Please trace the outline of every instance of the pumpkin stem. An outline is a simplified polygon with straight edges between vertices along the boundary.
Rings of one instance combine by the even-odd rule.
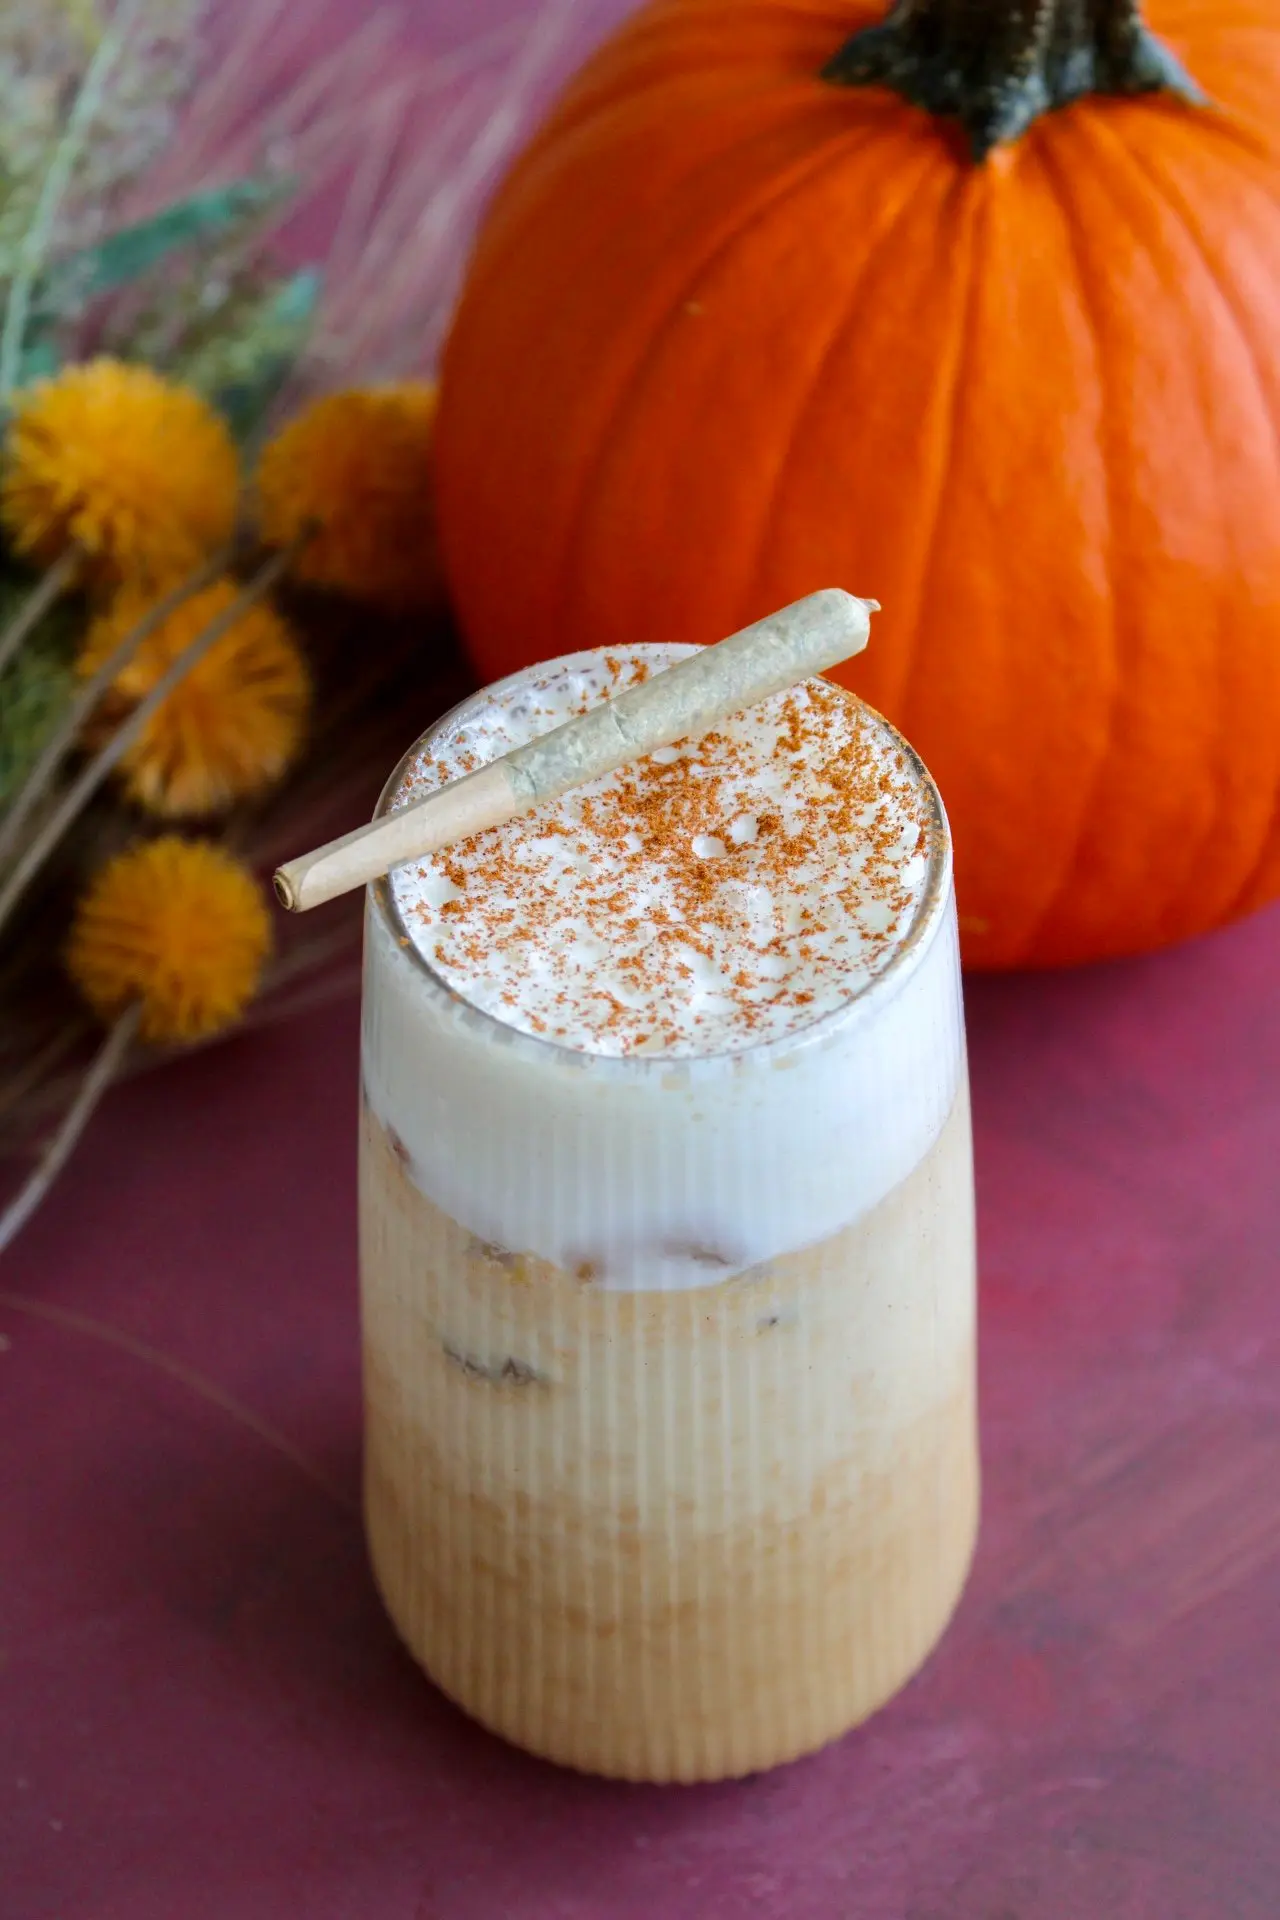
[[[1139,0],[895,0],[884,23],[855,33],[822,71],[824,80],[844,86],[884,85],[931,113],[959,119],[977,162],[983,160],[995,145],[1014,140],[1041,115],[1090,94],[1129,95],[1163,91],[1196,105],[1206,98],[1172,54],[1143,25]]]

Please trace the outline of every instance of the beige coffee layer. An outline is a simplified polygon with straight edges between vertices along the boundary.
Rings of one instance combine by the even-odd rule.
[[[366,1398],[366,1515],[375,1572],[401,1636],[438,1684],[474,1716],[519,1745],[570,1766],[633,1779],[694,1780],[748,1773],[817,1747],[864,1719],[913,1673],[940,1635],[963,1585],[977,1528],[978,1481],[974,1398],[972,1201],[967,1097],[963,1096],[917,1171],[845,1233],[729,1282],[679,1294],[621,1294],[477,1241],[423,1198],[393,1138],[367,1114],[362,1159],[362,1247]]]

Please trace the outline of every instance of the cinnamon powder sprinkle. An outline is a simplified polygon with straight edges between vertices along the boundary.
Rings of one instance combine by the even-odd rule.
[[[488,831],[392,877],[397,904],[416,946],[457,992],[513,1026],[591,1053],[683,1055],[730,1051],[800,1028],[836,1008],[885,966],[908,932],[928,878],[931,817],[926,791],[889,730],[851,695],[825,681],[811,681],[724,723],[718,730],[615,772],[516,822]],[[674,650],[621,648],[596,658],[590,669],[550,669],[433,742],[396,797],[401,805],[673,662]]]

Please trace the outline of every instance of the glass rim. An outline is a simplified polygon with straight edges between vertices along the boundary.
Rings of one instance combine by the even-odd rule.
[[[502,1044],[517,1047],[546,1062],[609,1071],[638,1079],[705,1067],[731,1068],[737,1062],[757,1064],[765,1059],[820,1045],[843,1023],[896,993],[920,962],[941,925],[949,893],[953,861],[951,832],[939,789],[916,749],[879,711],[848,689],[842,688],[887,733],[906,758],[927,803],[928,873],[908,931],[884,966],[827,1012],[773,1037],[706,1053],[604,1054],[537,1036],[480,1007],[451,985],[419,948],[397,905],[388,873],[369,883],[369,895],[401,959],[412,965],[443,1000],[500,1038]],[[658,642],[584,649],[524,667],[467,695],[432,722],[399,759],[381,791],[373,818],[386,816],[412,764],[444,729],[506,690],[529,681],[532,675],[583,666],[607,653],[617,657],[647,650],[688,653],[701,650],[691,644]]]

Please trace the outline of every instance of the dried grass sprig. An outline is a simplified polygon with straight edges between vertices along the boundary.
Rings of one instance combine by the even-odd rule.
[[[15,270],[8,292],[0,335],[0,407],[7,404],[18,383],[21,358],[35,283],[50,246],[59,209],[103,101],[112,70],[121,57],[145,0],[121,0],[98,40],[44,178],[31,221],[19,245]]]
[[[259,875],[267,875],[301,845],[317,844],[369,819],[386,775],[424,724],[463,697],[472,687],[443,614],[428,624],[386,622],[373,650],[359,643],[367,637],[367,615],[304,598],[290,609],[307,630],[317,693],[310,750],[293,774],[266,802],[233,814],[223,828],[226,844]],[[18,1153],[65,1108],[89,1062],[92,1030],[62,974],[47,959],[65,938],[66,898],[80,883],[81,874],[128,843],[130,828],[115,810],[90,808],[79,834],[66,837],[23,907],[21,929],[0,943],[0,1158]],[[354,993],[358,985],[362,939],[361,902],[347,900],[326,909],[322,923],[280,915],[277,953],[264,970],[259,995],[244,1017],[248,1032]],[[151,1071],[168,1057],[164,1048],[131,1053],[121,1064],[121,1076]]]
[[[0,17],[0,67],[40,73],[0,128],[0,332],[10,356],[20,332],[22,379],[97,352],[155,355],[230,412],[242,449],[340,375],[344,384],[429,372],[465,256],[473,212],[568,55],[568,38],[600,0],[541,0],[527,22],[512,22],[438,55],[408,45],[390,8],[347,28],[344,0],[320,0],[305,10],[272,0],[207,10],[214,58],[176,123],[172,111],[191,78],[191,24],[206,0],[116,0],[113,16],[70,24],[66,0],[26,0]],[[17,755],[1,740],[11,805],[3,819],[10,869],[0,890],[0,916],[22,909],[17,935],[0,941],[0,1152],[23,1151],[45,1135],[44,1166],[57,1173],[105,1084],[161,1063],[170,1049],[100,1041],[48,957],[65,939],[67,904],[91,871],[137,840],[138,820],[102,794],[105,780],[190,665],[186,656],[79,769],[67,769],[91,712],[111,721],[101,696],[147,643],[136,629],[79,690],[66,691],[63,624],[82,604],[65,589],[86,580],[66,545],[65,574],[47,583],[12,646],[25,665],[49,660],[52,726],[37,701]],[[307,755],[274,795],[234,809],[223,826],[227,847],[260,874],[301,845],[330,838],[369,816],[383,777],[424,723],[469,689],[443,615],[417,627],[380,613],[376,626],[286,577],[294,555],[280,554],[265,571],[305,634],[318,689]],[[330,909],[321,930],[289,922],[242,1019],[256,1026],[354,992],[362,931],[356,901]],[[304,183],[300,201],[313,235],[320,193],[338,202],[324,295],[313,320],[314,281],[281,265],[299,238],[273,185],[293,173]],[[106,33],[133,25],[113,65],[77,157],[61,143]],[[126,286],[113,279],[121,253],[114,238],[126,222],[123,253],[149,259],[165,235],[180,242]],[[49,1185],[38,1166],[22,1192],[40,1198]],[[317,30],[328,48],[318,60],[308,50]],[[423,538],[430,549],[430,502],[424,498]],[[63,178],[48,179],[55,152]]]
[[[375,217],[348,232],[355,244],[330,288],[302,369],[321,384],[340,378],[383,379],[434,363],[460,281],[473,221],[486,195],[570,59],[575,37],[592,14],[591,0],[543,0],[512,37],[511,28],[494,30],[426,67],[428,77],[438,70],[443,111],[436,112],[436,96],[429,95],[430,119],[415,102],[407,118],[399,162],[382,195]]]

